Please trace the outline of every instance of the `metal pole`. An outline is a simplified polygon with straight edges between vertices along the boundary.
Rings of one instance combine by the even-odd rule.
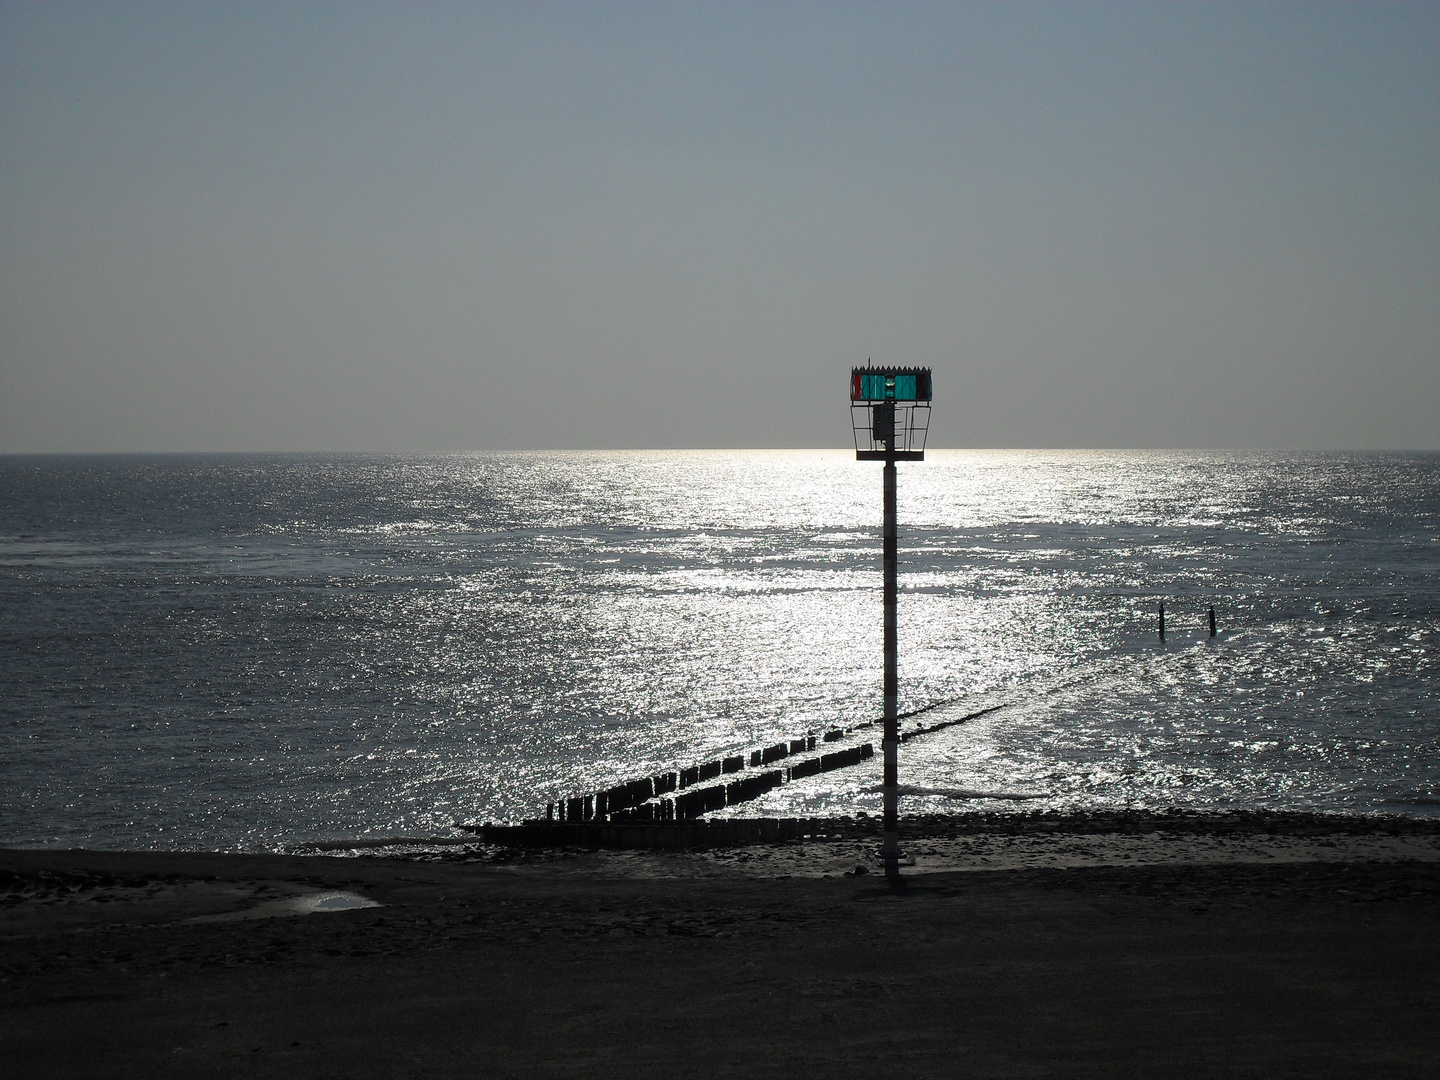
[[[897,594],[898,551],[896,512],[896,466],[893,457],[888,457],[884,466],[884,523],[883,528],[884,596],[884,724],[882,745],[884,762],[883,785],[883,841],[881,856],[887,877],[898,877],[901,854],[898,839],[898,739]]]

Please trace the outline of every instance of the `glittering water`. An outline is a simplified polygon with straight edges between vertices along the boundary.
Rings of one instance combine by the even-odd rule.
[[[443,457],[98,457],[0,460],[0,843],[259,848],[341,835],[442,830],[457,821],[534,815],[549,799],[878,715],[880,698],[880,468],[839,452],[700,452]],[[904,810],[1111,806],[1261,806],[1440,813],[1440,714],[1435,693],[1440,602],[1440,456],[937,452],[900,472],[902,709],[946,701],[911,724],[1004,708],[903,746]],[[877,760],[781,787],[743,812],[816,813],[879,808]],[[1167,603],[1168,644],[1156,641],[1156,605]],[[1204,613],[1214,604],[1222,634],[1208,639]],[[1032,796],[1020,805],[975,796]]]

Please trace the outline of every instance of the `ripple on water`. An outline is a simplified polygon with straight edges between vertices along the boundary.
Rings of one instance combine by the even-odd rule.
[[[273,849],[335,835],[433,835],[456,822],[544,815],[547,801],[878,716],[881,701],[880,472],[844,453],[717,452],[379,457],[196,457],[0,460],[0,844],[27,846]],[[1097,806],[1279,807],[1437,814],[1440,664],[1440,456],[938,452],[900,474],[901,711],[944,700],[963,714],[1003,702],[1007,710],[906,744],[901,759],[909,812],[955,806],[957,793],[1037,793],[1039,809]],[[877,807],[869,769],[779,787],[745,813],[850,812]],[[1170,644],[1157,646],[1155,618],[1165,601]],[[1211,642],[1206,614],[1214,604],[1222,633]]]

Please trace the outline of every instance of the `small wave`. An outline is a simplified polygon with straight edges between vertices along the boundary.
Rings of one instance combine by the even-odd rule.
[[[987,800],[1023,801],[1044,798],[1046,793],[985,791],[957,788],[938,788],[907,785],[900,785],[897,790],[900,796],[932,796],[960,800]],[[865,794],[880,794],[884,792],[881,785],[862,789]]]

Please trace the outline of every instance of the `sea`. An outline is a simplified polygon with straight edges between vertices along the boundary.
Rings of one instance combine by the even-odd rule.
[[[293,850],[308,843],[391,836],[446,836],[460,823],[532,819],[559,798],[830,730],[873,741],[878,753],[859,765],[789,782],[724,815],[824,816],[880,812],[878,729],[863,726],[882,714],[881,466],[829,450],[483,454],[448,456],[11,456],[0,458],[0,845],[139,849]],[[900,748],[901,813],[1271,809],[1440,817],[1440,454],[934,451],[899,468],[899,673],[903,731],[918,732]]]

